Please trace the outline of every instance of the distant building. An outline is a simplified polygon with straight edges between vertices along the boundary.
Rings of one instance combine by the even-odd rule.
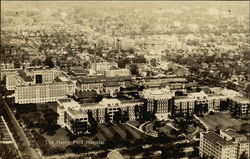
[[[209,132],[201,133],[200,138],[200,148],[199,146],[200,152],[200,156],[205,157],[203,156],[213,157],[216,159],[240,159],[240,156],[244,153],[249,158],[249,148],[250,143],[246,136],[237,133],[233,130],[231,129],[227,129],[229,130],[220,130],[220,135],[217,134],[213,132]]]
[[[106,77],[110,77],[123,76],[130,76],[131,74],[130,75],[130,70],[128,69],[109,69],[111,70],[106,70],[104,74]]]
[[[105,73],[103,72],[110,69],[113,67],[118,68],[118,64],[114,62],[99,62],[101,63],[98,63],[94,64],[96,63],[91,63],[91,68],[90,66],[91,69],[96,71],[97,72]]]
[[[131,82],[132,78],[129,76],[110,77],[108,77],[102,76],[99,76],[95,77],[88,77],[78,78],[77,81],[77,90],[80,91],[88,91],[93,90],[99,93],[99,94],[111,91],[111,89],[116,89],[118,85],[121,87],[126,87],[126,82]]]

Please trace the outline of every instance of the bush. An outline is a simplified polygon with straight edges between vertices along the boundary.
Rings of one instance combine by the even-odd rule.
[[[209,115],[214,115],[214,113],[215,112],[211,111],[210,110]]]

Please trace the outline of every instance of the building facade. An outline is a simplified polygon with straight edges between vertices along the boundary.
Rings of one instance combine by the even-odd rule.
[[[74,83],[61,74],[59,70],[53,69],[46,70],[44,69],[33,69],[31,70],[18,70],[14,72],[7,74],[6,79],[6,88],[9,90],[14,90],[15,103],[21,104],[32,103],[36,103],[53,102],[59,100],[57,99],[62,99],[67,98],[68,95],[73,95],[74,92],[76,87]]]
[[[237,134],[234,130],[230,129],[226,129],[228,130],[220,130],[220,134],[217,134],[213,132],[205,132],[201,133],[200,138],[200,148],[199,146],[200,152],[200,156],[202,157],[206,156],[208,157],[212,157],[215,159],[240,159],[240,158],[243,153],[249,158],[249,141],[245,135]]]
[[[121,101],[117,99],[114,98],[110,99],[104,98],[103,100],[98,103],[90,103],[80,104],[72,99],[62,99],[57,101],[57,112],[59,115],[57,123],[62,127],[65,127],[74,134],[76,134],[87,133],[87,129],[90,122],[90,119],[94,119],[97,122],[101,123],[110,122],[114,122],[120,120],[122,120],[122,116],[126,116],[126,120],[134,120],[136,119],[135,114],[135,107],[143,105],[143,102],[137,101]],[[75,122],[78,125],[74,125]],[[91,113],[91,117],[89,116]],[[79,127],[82,126],[82,128]]]
[[[245,97],[235,96],[237,97],[233,97],[229,98],[229,109],[231,114],[235,117],[249,119],[250,115],[250,103],[249,99],[243,98]]]
[[[156,117],[157,119],[162,120],[167,120],[169,117],[171,109],[174,103],[173,102],[173,98],[174,94],[170,89],[169,87],[164,87],[166,88],[158,89],[159,88],[151,89],[144,89],[140,94],[141,98],[145,99],[144,100],[144,106],[147,112],[149,112],[153,113]]]

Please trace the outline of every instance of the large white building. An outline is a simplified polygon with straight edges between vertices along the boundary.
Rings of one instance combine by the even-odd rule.
[[[73,95],[74,92],[76,87],[74,83],[62,75],[60,71],[56,69],[51,69],[47,70],[43,69],[38,69],[40,70],[19,70],[15,72],[11,72],[6,74],[6,88],[9,90],[14,90],[15,103],[23,104],[28,103],[40,103],[57,101],[59,99],[67,98],[67,95]]]
[[[98,122],[103,123],[108,121],[113,122],[115,119],[115,115],[117,115],[117,113],[125,114],[128,118],[128,120],[134,120],[136,119],[135,114],[135,106],[140,106],[144,103],[143,102],[137,101],[121,101],[117,99],[114,98],[110,99],[104,98],[103,100],[98,103],[90,103],[80,104],[72,99],[62,99],[57,101],[58,106],[57,107],[57,112],[59,115],[57,123],[62,127],[66,127],[69,130],[74,134],[82,133],[86,132],[89,122],[89,118],[88,113],[91,113],[94,120]],[[81,122],[82,126],[86,128],[75,127],[75,123],[77,122]]]

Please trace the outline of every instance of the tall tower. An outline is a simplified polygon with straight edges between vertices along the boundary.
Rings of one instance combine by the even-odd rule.
[[[94,75],[96,76],[97,74],[97,70],[96,57],[97,59],[96,54],[96,42],[94,45],[94,71],[95,71]]]

